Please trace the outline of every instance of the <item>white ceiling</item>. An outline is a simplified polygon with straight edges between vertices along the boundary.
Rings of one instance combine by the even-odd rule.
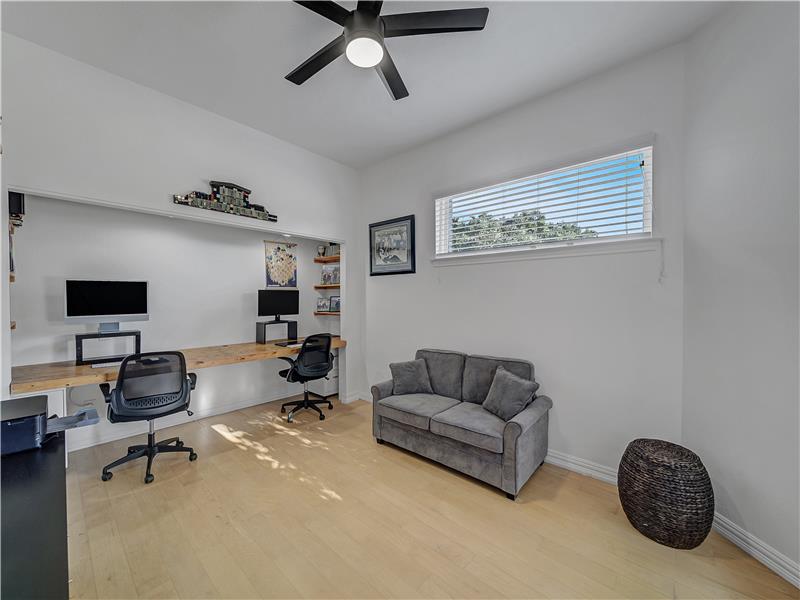
[[[341,57],[299,87],[285,80],[284,75],[342,32],[337,25],[296,4],[288,2],[2,2],[2,27],[5,31],[352,166],[362,167],[646,52],[682,40],[722,8],[720,2],[465,2],[385,2],[383,14],[460,7],[490,6],[490,13],[485,31],[388,39],[386,43],[410,92],[410,97],[393,102],[373,69],[358,69]],[[356,2],[343,0],[342,5],[352,9]]]

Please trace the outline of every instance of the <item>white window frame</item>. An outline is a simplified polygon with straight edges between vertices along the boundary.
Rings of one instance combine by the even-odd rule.
[[[654,161],[655,147],[653,136],[649,135],[605,151],[592,152],[588,160],[562,161],[559,166],[535,170],[535,174],[519,177],[434,199],[434,255],[431,261],[435,266],[532,259],[601,254],[614,254],[628,252],[653,251],[664,241],[655,235],[655,209],[652,165]],[[449,217],[437,219],[437,204],[454,198],[545,176],[550,174],[612,159],[617,156],[647,149],[650,153],[647,187],[649,199],[644,208],[647,231],[643,232],[568,240],[563,240],[454,252],[440,252],[445,248],[449,248],[451,230]]]

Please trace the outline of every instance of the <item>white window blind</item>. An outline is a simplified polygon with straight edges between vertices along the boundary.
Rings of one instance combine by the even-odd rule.
[[[651,233],[652,211],[652,147],[646,147],[592,161],[436,200],[436,256],[472,253],[522,246],[537,246],[541,244],[568,243],[578,240],[599,240]]]

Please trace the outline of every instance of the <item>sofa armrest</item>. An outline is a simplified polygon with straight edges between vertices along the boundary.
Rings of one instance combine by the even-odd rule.
[[[548,413],[554,404],[548,396],[538,396],[533,403],[506,423],[503,434],[504,441],[502,471],[502,489],[514,497],[544,460],[547,454],[548,444]]]
[[[374,404],[375,403],[382,399],[392,395],[393,391],[393,380],[388,380],[376,384],[371,387],[371,391]]]
[[[387,380],[371,386],[371,391],[373,402],[373,435],[379,442],[380,440],[381,418],[378,413],[378,402],[382,399],[392,395],[393,391],[393,380]]]
[[[506,423],[504,430],[504,438],[507,440],[515,440],[532,427],[546,414],[553,405],[552,400],[547,396],[542,395],[537,397],[531,404]]]

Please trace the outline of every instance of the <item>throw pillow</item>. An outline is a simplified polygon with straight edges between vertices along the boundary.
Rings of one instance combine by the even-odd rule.
[[[411,361],[395,363],[389,365],[392,374],[393,384],[393,394],[397,395],[419,393],[433,394],[426,363],[423,358]]]
[[[506,370],[502,366],[498,366],[495,373],[494,378],[486,398],[482,404],[483,408],[499,417],[505,421],[509,421],[532,402],[535,392],[540,387],[538,383],[520,377]]]

